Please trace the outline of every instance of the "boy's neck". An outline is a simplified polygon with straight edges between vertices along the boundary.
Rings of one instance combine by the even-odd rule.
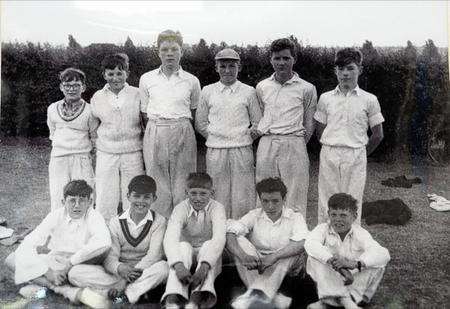
[[[71,100],[67,100],[65,97],[64,101],[67,105],[71,106],[76,105],[79,103],[81,104],[82,103],[82,99],[80,98],[81,99]]]
[[[132,221],[136,224],[138,224],[144,219],[147,214],[148,213],[138,213],[131,211],[130,212],[130,217]]]
[[[168,78],[180,69],[180,65],[178,65],[173,67],[171,66],[163,66],[162,69],[163,72]]]
[[[346,95],[348,93],[354,90],[358,86],[357,84],[353,86],[345,86],[339,85],[339,88],[342,93]]]
[[[283,73],[281,74],[275,73],[275,78],[279,83],[283,84],[289,80],[294,76],[294,73],[292,71],[289,73]]]

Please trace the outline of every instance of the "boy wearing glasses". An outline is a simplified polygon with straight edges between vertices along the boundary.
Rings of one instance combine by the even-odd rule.
[[[63,189],[65,184],[74,179],[84,179],[92,186],[94,183],[94,175],[90,153],[93,147],[92,137],[98,125],[98,120],[92,115],[91,106],[82,99],[81,94],[86,90],[85,81],[85,74],[80,70],[73,68],[68,68],[60,73],[60,89],[64,95],[64,99],[51,104],[48,108],[47,113],[47,123],[49,130],[49,137],[52,142],[52,147],[49,165],[49,182],[51,202],[51,210],[61,207],[61,196],[63,196]]]

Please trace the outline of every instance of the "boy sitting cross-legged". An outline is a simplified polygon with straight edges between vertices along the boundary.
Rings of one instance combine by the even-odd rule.
[[[291,302],[290,298],[279,293],[278,291],[287,273],[298,274],[303,264],[304,240],[308,232],[304,218],[301,214],[285,206],[287,190],[280,178],[268,178],[257,183],[256,188],[262,207],[250,211],[239,220],[227,220],[227,248],[235,258],[239,275],[248,289],[246,293],[238,297],[232,304],[233,308],[249,308],[256,298],[264,303],[272,303],[277,308],[288,308]]]
[[[170,267],[165,293],[162,299],[167,308],[179,308],[189,300],[189,303],[185,305],[184,309],[201,308],[212,308],[216,302],[216,293],[214,287],[214,282],[221,270],[221,257],[225,242],[226,217],[224,206],[213,199],[213,185],[211,177],[205,173],[191,173],[187,179],[186,199],[175,207],[169,220],[164,241],[164,247]]]
[[[309,309],[322,308],[327,308],[327,305],[340,306],[347,308],[361,308],[357,305],[368,303],[374,294],[382,278],[386,264],[391,259],[388,250],[375,241],[369,233],[358,224],[354,223],[357,217],[357,200],[347,193],[336,193],[328,200],[328,210],[329,222],[320,224],[309,234],[305,243],[305,249],[308,254],[307,271],[317,285],[319,301],[308,306]]]
[[[41,290],[47,288],[64,296],[74,303],[82,302],[95,308],[97,303],[93,303],[89,296],[97,295],[90,290],[74,287],[72,280],[77,278],[81,279],[91,274],[83,271],[84,264],[99,263],[111,245],[111,238],[104,219],[95,209],[91,208],[92,202],[92,188],[83,180],[72,180],[64,188],[62,203],[64,207],[51,211],[37,227],[24,239],[15,252],[8,256],[5,262],[8,267],[13,270],[16,284],[32,283],[21,288],[19,293],[26,298],[33,298]]]
[[[156,199],[156,183],[150,176],[140,175],[133,178],[130,182],[127,196],[130,203],[130,208],[120,215],[112,218],[110,222],[110,229],[112,241],[112,246],[104,262],[104,267],[91,265],[84,265],[84,271],[90,275],[74,282],[78,286],[87,286],[97,290],[102,294],[107,295],[117,302],[125,295],[130,303],[136,303],[142,295],[155,288],[166,280],[168,273],[167,262],[163,260],[162,243],[166,226],[166,219],[149,208]]]

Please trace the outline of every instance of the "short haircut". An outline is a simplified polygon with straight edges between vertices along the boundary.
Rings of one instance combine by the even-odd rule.
[[[165,30],[158,35],[157,40],[157,47],[159,48],[164,41],[174,42],[178,43],[181,48],[183,44],[183,39],[181,33],[178,31],[169,30]]]
[[[286,49],[289,49],[293,58],[296,59],[297,54],[296,47],[293,41],[288,38],[282,38],[273,41],[270,46],[270,55],[271,55],[275,52],[279,52]]]
[[[262,180],[256,184],[256,190],[259,197],[263,193],[267,193],[280,192],[282,198],[284,199],[287,193],[287,189],[285,185],[281,179],[279,178],[267,178]]]
[[[151,177],[147,175],[138,175],[131,179],[131,180],[128,186],[128,193],[135,192],[139,194],[145,194],[152,193],[153,195],[156,193],[157,187],[155,180]]]
[[[333,209],[348,210],[354,214],[356,215],[358,210],[357,204],[357,200],[350,195],[351,194],[343,193],[336,193],[329,198],[328,202],[328,206],[329,210]]]
[[[92,187],[84,180],[72,180],[64,186],[63,193],[64,200],[67,196],[69,196],[90,197],[93,191]]]
[[[68,68],[59,73],[59,78],[62,84],[64,82],[77,81],[81,81],[85,85],[86,77],[84,72],[78,69],[74,68]]]
[[[188,189],[197,188],[212,189],[213,185],[213,183],[212,179],[209,174],[205,173],[195,172],[197,173],[190,173],[187,178],[187,187]]]
[[[351,64],[353,62],[358,65],[362,65],[362,62],[363,58],[362,54],[358,49],[354,48],[344,48],[336,52],[335,59],[335,66],[341,67],[344,66]]]
[[[117,53],[115,54],[111,54],[106,56],[103,60],[101,64],[103,73],[106,69],[114,70],[117,66],[120,70],[128,71],[129,69],[129,60],[128,56],[124,53]]]

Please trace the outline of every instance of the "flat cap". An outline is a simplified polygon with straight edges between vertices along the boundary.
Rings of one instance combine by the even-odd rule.
[[[215,57],[215,60],[227,59],[236,60],[240,60],[240,57],[238,53],[234,50],[229,48],[225,48],[217,53]]]

